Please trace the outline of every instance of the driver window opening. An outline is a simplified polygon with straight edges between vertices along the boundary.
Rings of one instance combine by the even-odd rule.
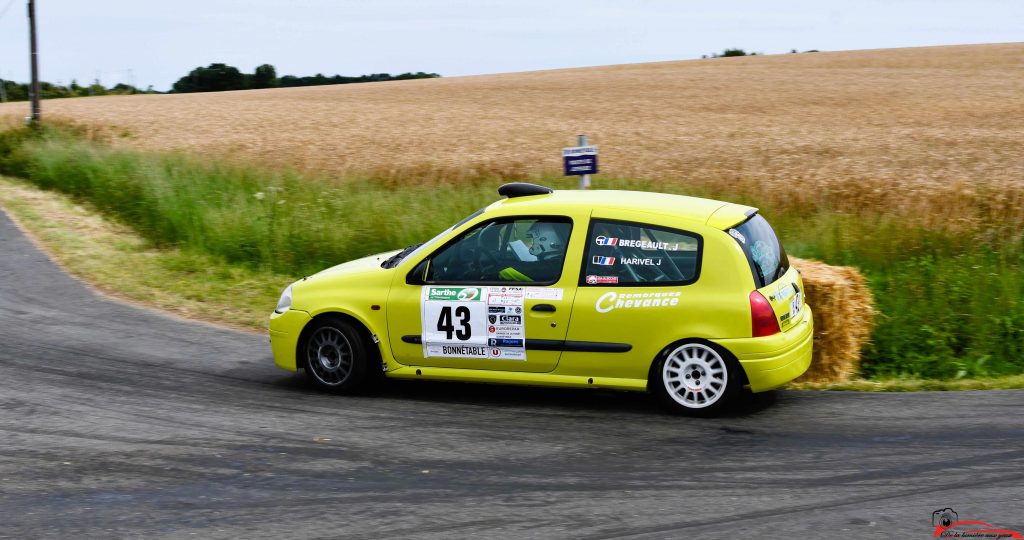
[[[431,260],[426,278],[427,283],[454,283],[549,284],[557,281],[561,274],[572,225],[567,218],[546,218],[526,218],[492,221],[481,224],[438,252]]]

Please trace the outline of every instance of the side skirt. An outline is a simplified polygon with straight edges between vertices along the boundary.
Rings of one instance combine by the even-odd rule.
[[[580,376],[557,375],[549,373],[532,373],[433,367],[416,367],[405,366],[385,373],[388,378],[434,380],[502,384],[555,387],[596,388],[647,392],[647,379],[599,378]]]

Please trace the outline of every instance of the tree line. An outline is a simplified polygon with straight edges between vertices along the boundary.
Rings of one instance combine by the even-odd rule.
[[[176,93],[207,92],[284,87],[291,87],[357,83],[430,78],[440,77],[440,74],[420,72],[394,75],[382,73],[354,76],[344,76],[340,75],[326,76],[319,73],[313,76],[302,76],[286,75],[279,78],[273,65],[265,64],[256,67],[253,73],[243,73],[237,68],[221,63],[215,63],[205,67],[198,67],[174,83],[171,92]]]
[[[737,48],[725,48],[722,53],[712,53],[709,58],[723,58],[728,57],[751,56],[762,55],[765,53],[753,52],[748,52],[743,49]],[[789,54],[798,54],[798,49],[791,49]],[[809,53],[820,52],[815,49],[803,51]],[[708,59],[709,55],[702,55],[701,59]]]
[[[87,86],[80,85],[73,79],[69,85],[61,85],[40,81],[40,98],[45,99],[104,95],[119,95],[143,93],[157,93],[150,87],[143,91],[129,84],[119,83],[111,87],[105,87],[98,80]],[[1,81],[0,100],[13,101],[28,101],[30,97],[30,85],[26,83],[19,83],[7,80]]]
[[[431,78],[441,77],[439,74],[421,72],[397,74],[379,73],[356,76],[326,75],[301,76],[287,75],[278,78],[275,67],[267,63],[256,67],[253,73],[243,73],[235,67],[220,63],[215,63],[205,67],[198,67],[174,83],[169,93],[182,93],[325,85]],[[109,95],[119,95],[145,93],[160,93],[151,86],[143,90],[128,84],[119,83],[111,87],[105,87],[97,80],[91,84],[83,86],[72,80],[69,86],[40,81],[40,99]],[[0,80],[0,101],[29,101],[32,89],[28,83]]]

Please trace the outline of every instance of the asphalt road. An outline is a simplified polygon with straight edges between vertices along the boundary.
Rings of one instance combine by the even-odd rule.
[[[66,537],[275,538],[929,538],[932,511],[951,506],[961,517],[1024,531],[1024,391],[889,394],[778,392],[760,396],[731,417],[707,420],[666,415],[643,395],[598,391],[571,391],[431,383],[389,384],[377,397],[332,397],[307,388],[302,377],[273,367],[266,337],[177,320],[101,298],[56,268],[0,213],[0,538]]]

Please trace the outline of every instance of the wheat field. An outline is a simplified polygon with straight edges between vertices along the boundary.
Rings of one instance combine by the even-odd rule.
[[[701,187],[711,192],[755,193],[783,209],[826,201],[834,212],[890,206],[922,220],[980,222],[1007,216],[1019,221],[1024,197],[1024,43],[1015,43],[723,58],[425,80],[200,94],[119,96],[44,101],[44,116],[111,130],[120,145],[149,150],[166,150],[280,166],[339,177],[362,176],[413,181],[420,179],[524,178],[559,172],[561,147],[574,144],[578,132],[600,145],[602,176],[636,178]],[[0,106],[0,116],[23,117],[25,103]]]

